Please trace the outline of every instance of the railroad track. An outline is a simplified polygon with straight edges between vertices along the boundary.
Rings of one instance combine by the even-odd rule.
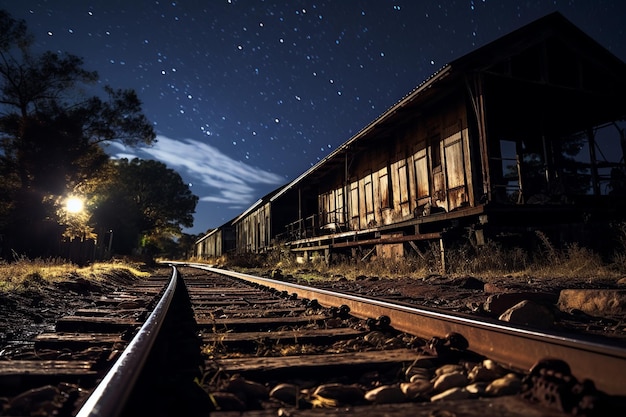
[[[377,415],[558,416],[578,414],[598,415],[624,407],[626,351],[622,348],[514,327],[382,301],[335,293],[194,264],[175,264],[171,277],[155,277],[112,297],[109,304],[119,311],[120,303],[130,308],[122,318],[106,310],[107,299],[97,308],[59,319],[56,333],[37,336],[39,352],[61,343],[67,356],[77,360],[96,349],[100,356],[83,361],[33,361],[29,365],[12,360],[14,380],[40,383],[54,376],[68,386],[62,406],[55,409],[58,415],[101,416],[128,415],[189,415],[307,416],[357,414]],[[31,401],[50,391],[50,383],[29,392]],[[45,369],[37,379],[31,371]],[[544,358],[565,359],[540,362]],[[6,367],[0,375],[7,380]],[[15,396],[6,404],[15,405]],[[54,406],[44,401],[42,406]]]
[[[91,308],[78,309],[71,315],[57,320],[54,330],[36,335],[31,349],[24,349],[15,355],[3,355],[0,365],[0,415],[20,416],[33,415],[82,416],[112,416],[151,410],[151,401],[146,400],[152,395],[188,389],[188,394],[177,396],[193,404],[193,395],[198,385],[192,382],[199,372],[199,360],[195,324],[185,287],[176,270],[171,273],[156,274],[147,280],[140,280],[119,290],[93,298]],[[161,410],[168,409],[165,401],[158,404]],[[172,352],[178,352],[178,357],[172,357]],[[185,410],[177,403],[177,410]]]

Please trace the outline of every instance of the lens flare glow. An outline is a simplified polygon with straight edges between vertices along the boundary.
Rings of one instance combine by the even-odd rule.
[[[69,213],[78,213],[82,211],[84,206],[84,203],[82,199],[77,197],[71,197],[67,199],[66,204],[66,208]]]

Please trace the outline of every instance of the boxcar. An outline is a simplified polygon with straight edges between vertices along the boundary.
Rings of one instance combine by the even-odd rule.
[[[234,251],[236,243],[235,234],[235,230],[230,221],[224,224],[210,231],[195,242],[195,254],[196,258],[204,260],[209,259],[218,258],[230,252]]]

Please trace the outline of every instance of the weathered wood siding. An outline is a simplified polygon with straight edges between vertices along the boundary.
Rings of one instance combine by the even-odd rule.
[[[219,257],[234,249],[235,245],[235,238],[234,229],[230,226],[223,226],[217,229],[216,229],[211,232],[196,244],[196,251],[195,255],[197,258],[204,259]]]
[[[217,257],[222,255],[222,230],[216,230],[200,242],[197,248],[197,256],[200,258],[205,259],[213,257]]]
[[[253,210],[244,217],[238,220],[236,224],[237,252],[261,252],[269,249],[271,242],[271,204],[268,202]]]
[[[426,115],[403,125],[403,129],[394,131],[392,135],[373,139],[368,147],[353,155],[348,155],[347,170],[338,169],[325,180],[318,197],[320,212],[320,226],[335,230],[339,227],[351,230],[360,230],[394,223],[430,212],[455,210],[461,207],[474,205],[474,196],[467,115],[463,100],[449,102]]]

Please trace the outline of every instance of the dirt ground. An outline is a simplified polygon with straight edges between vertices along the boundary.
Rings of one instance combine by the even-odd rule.
[[[500,279],[491,279],[487,282],[473,277],[455,278],[433,275],[419,279],[409,278],[382,278],[374,276],[360,276],[353,280],[337,276],[317,280],[301,279],[298,274],[281,276],[274,271],[266,271],[259,274],[294,282],[375,297],[384,297],[413,305],[444,309],[461,313],[497,319],[496,313],[485,310],[489,297],[498,294],[522,294],[548,305],[554,316],[554,328],[606,336],[619,339],[626,344],[626,317],[611,315],[594,316],[578,311],[562,311],[550,303],[558,299],[560,291],[565,288],[619,288],[614,281],[607,282],[582,280],[555,281],[513,277],[504,277]],[[88,280],[81,277],[71,276],[65,281],[50,284],[43,282],[33,283],[32,288],[20,292],[0,293],[0,357],[18,354],[20,350],[27,349],[34,336],[45,331],[52,331],[56,320],[81,308],[93,307],[95,299],[101,295],[112,292],[134,278],[126,271],[121,271],[97,281]],[[302,271],[302,275],[311,276],[312,271]]]
[[[0,292],[0,361],[3,357],[19,355],[21,351],[28,351],[30,343],[36,335],[46,331],[54,331],[55,322],[61,317],[73,314],[77,309],[94,307],[96,299],[103,295],[111,292],[136,279],[126,270],[113,271],[109,274],[97,280],[89,280],[78,276],[70,275],[66,281],[48,283],[43,280],[34,280],[21,291]]]
[[[311,277],[311,271],[305,270],[301,273],[287,274],[280,279],[366,296],[387,298],[417,306],[441,309],[481,317],[498,319],[503,311],[523,300],[530,300],[546,308],[550,317],[550,323],[542,323],[540,327],[560,331],[591,334],[613,338],[626,346],[626,314],[600,309],[592,315],[575,308],[565,308],[559,305],[561,290],[626,290],[626,286],[613,279],[600,280],[576,279],[553,279],[506,276],[484,280],[473,277],[449,277],[438,275],[431,275],[419,279],[398,277],[390,278],[363,275],[351,280],[338,276],[317,280],[303,279],[299,276]],[[277,275],[276,270],[263,274],[267,276]],[[626,298],[622,302],[622,311],[626,311]]]

